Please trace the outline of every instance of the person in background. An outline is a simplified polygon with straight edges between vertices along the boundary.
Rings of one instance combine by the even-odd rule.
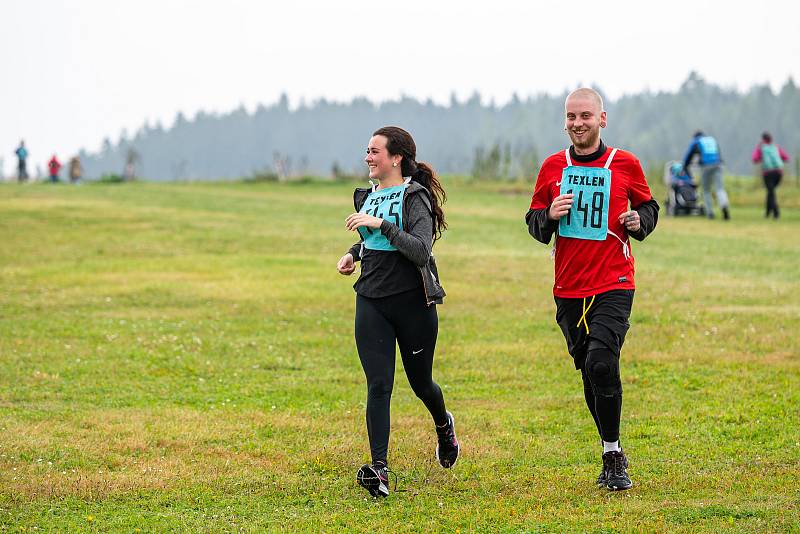
[[[784,164],[789,161],[789,157],[781,147],[774,143],[770,133],[764,131],[761,142],[756,147],[752,155],[752,161],[757,164],[761,164],[763,180],[767,190],[766,201],[766,210],[765,217],[769,218],[772,215],[775,219],[779,219],[779,210],[775,191],[782,179]]]
[[[28,152],[25,146],[24,140],[21,140],[19,146],[16,150],[15,153],[18,159],[18,180],[20,183],[28,180],[27,165]]]
[[[74,184],[79,182],[82,177],[82,173],[83,171],[79,156],[75,156],[70,159],[69,164],[69,174],[70,182]]]
[[[59,183],[59,173],[62,165],[57,158],[54,153],[48,163],[49,177],[51,183]]]
[[[716,196],[717,202],[726,221],[730,219],[729,203],[727,194],[723,186],[723,176],[722,161],[718,144],[715,138],[705,134],[701,131],[696,131],[685,156],[683,165],[687,170],[695,155],[699,155],[699,162],[700,166],[705,208],[708,218],[713,219],[712,187]]]

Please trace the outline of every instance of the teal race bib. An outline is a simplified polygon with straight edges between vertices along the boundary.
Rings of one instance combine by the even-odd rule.
[[[611,172],[609,168],[587,167],[569,165],[563,170],[560,185],[560,194],[574,194],[573,203],[568,214],[560,219],[559,226],[559,236],[564,237],[600,241],[606,239],[608,230],[609,200],[611,181]]]
[[[377,217],[393,223],[402,229],[402,209],[405,190],[407,186],[404,184],[371,192],[359,212]],[[363,240],[364,247],[371,250],[395,251],[396,249],[381,232],[379,228],[360,227],[358,230]]]

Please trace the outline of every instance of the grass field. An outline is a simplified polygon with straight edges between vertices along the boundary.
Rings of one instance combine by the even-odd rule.
[[[565,532],[584,531],[771,532],[800,531],[800,188],[787,183],[778,190],[784,215],[779,222],[763,219],[763,191],[748,179],[730,180],[733,221],[662,218],[654,235],[634,246],[638,288],[622,363],[625,397],[622,434],[636,488],[615,495],[594,488],[601,453],[576,373],[555,323],[549,249],[529,237],[522,219],[530,199],[530,185],[470,184],[454,179],[449,182],[448,233],[434,248],[448,297],[439,309],[441,330],[434,373],[457,420],[463,454],[454,470],[442,470],[432,457],[435,437],[429,416],[398,370],[393,403],[390,463],[399,476],[396,494],[376,502],[355,484],[355,470],[369,458],[364,416],[365,384],[353,343],[354,279],[337,275],[334,264],[355,239],[342,226],[352,207],[352,183],[249,184],[0,185],[0,531],[188,531]]]

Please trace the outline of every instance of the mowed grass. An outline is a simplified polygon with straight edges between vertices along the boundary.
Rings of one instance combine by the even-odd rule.
[[[531,185],[468,184],[452,178],[446,207],[450,229],[434,249],[448,296],[440,311],[440,333],[434,373],[456,418],[463,453],[454,470],[442,470],[433,458],[435,438],[429,415],[410,390],[399,361],[392,407],[391,467],[398,475],[397,491],[387,500],[373,501],[355,482],[355,470],[369,458],[364,416],[365,383],[353,342],[354,280],[335,273],[336,261],[356,239],[342,225],[352,206],[352,184],[152,184],[0,187],[0,531],[336,531],[425,532],[800,531],[800,245],[800,191],[791,179],[778,190],[784,215],[779,222],[763,219],[763,190],[746,179],[730,180],[733,221],[662,218],[655,233],[643,243],[633,242],[638,285],[629,335],[621,357],[624,388],[623,444],[630,457],[634,490],[612,494],[594,487],[602,453],[582,396],[581,384],[555,322],[549,249],[528,236],[523,218],[530,200]]]

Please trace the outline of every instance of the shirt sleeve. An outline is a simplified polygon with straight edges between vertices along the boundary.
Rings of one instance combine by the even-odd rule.
[[[357,189],[353,195],[354,208],[356,212],[359,212],[368,195],[363,189],[361,190]],[[363,237],[347,251],[353,256],[354,261],[360,261],[360,255],[363,243]]]
[[[553,200],[551,197],[548,179],[548,173],[551,166],[548,161],[545,161],[539,171],[531,202],[530,209],[535,210],[546,208],[549,208]]]
[[[643,241],[656,227],[658,220],[659,206],[656,200],[651,198],[650,200],[645,202],[634,208],[640,216],[640,229],[635,232],[627,232],[630,236],[639,241]]]
[[[559,225],[559,221],[549,219],[547,213],[550,208],[541,208],[543,209],[529,210],[526,214],[525,219],[528,226],[529,233],[533,238],[542,243],[547,244],[551,241],[553,235],[557,230]]]
[[[635,232],[628,232],[631,237],[640,241],[642,240],[654,230],[657,223],[658,217],[659,205],[653,198],[645,177],[640,163],[638,159],[633,158],[630,165],[630,176],[629,197],[631,208],[639,213],[640,221],[640,229]]]
[[[757,145],[752,154],[752,162],[754,163],[758,163],[761,161],[762,157],[761,148],[761,144]]]
[[[525,220],[528,227],[529,234],[538,241],[547,244],[551,241],[553,235],[558,229],[559,221],[549,219],[548,212],[553,200],[551,196],[548,177],[551,166],[547,160],[543,164],[537,176],[537,179],[529,210],[525,216]]]
[[[635,209],[639,205],[652,199],[652,194],[646,180],[639,160],[633,157],[630,166],[630,181],[628,194],[631,206]]]
[[[690,145],[684,158],[684,168],[688,168],[694,155],[694,154],[698,152],[698,143],[695,138]]]
[[[361,259],[360,256],[361,246],[363,242],[363,240],[356,243],[347,251],[353,256],[354,261],[358,261]]]
[[[784,162],[788,162],[789,161],[789,157],[782,147],[778,146],[779,154],[782,159]]]

